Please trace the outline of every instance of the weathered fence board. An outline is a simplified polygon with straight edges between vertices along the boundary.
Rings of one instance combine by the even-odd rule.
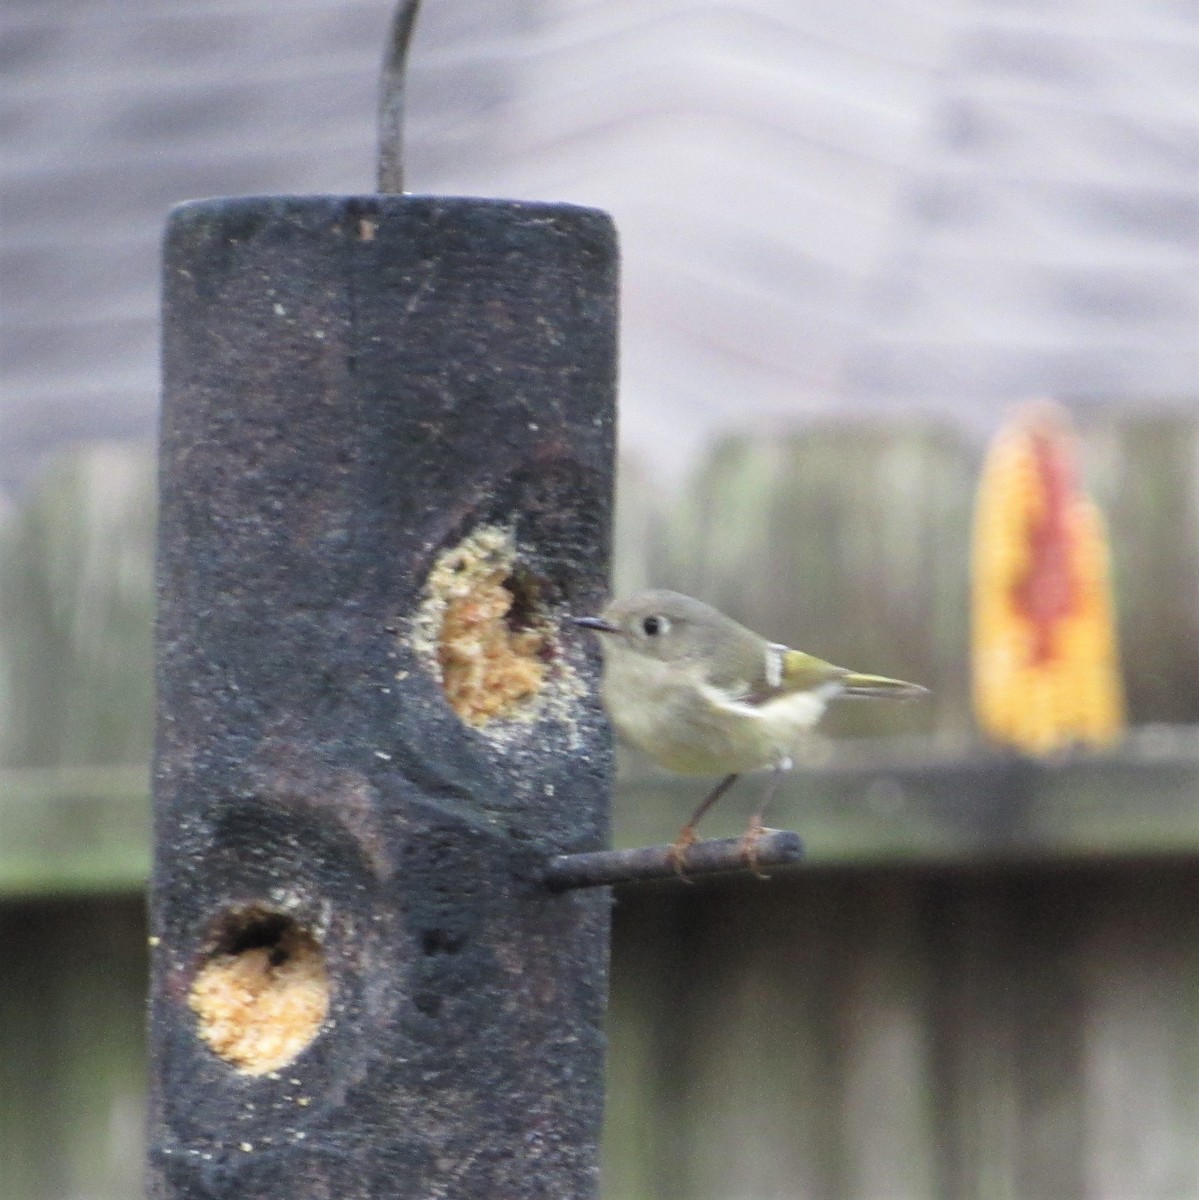
[[[103,895],[68,899],[8,900],[0,905],[0,1192],[8,1200],[129,1200],[141,1193],[145,1113],[145,1031],[146,947],[144,900],[136,892],[133,896]]]
[[[1013,868],[809,871],[764,888],[749,882],[625,895],[615,911],[612,1106],[610,1196],[750,1200],[1178,1200],[1199,1194],[1199,877],[1191,864],[1159,861]]]
[[[1196,723],[1199,719],[1199,423],[1193,417],[1163,414],[1125,422],[1110,416],[1096,419],[1088,430],[1086,462],[1090,486],[1107,517],[1112,543],[1121,641],[1130,709],[1138,723]]]
[[[149,864],[148,760],[151,724],[151,623],[153,608],[154,460],[148,446],[107,443],[89,447],[54,464],[0,532],[0,1191],[11,1200],[62,1200],[66,1196],[123,1199],[140,1193],[144,1134],[146,949],[143,892]]]
[[[150,859],[148,835],[150,818],[148,766],[116,766],[31,768],[0,771],[0,896],[141,891],[148,874]]]
[[[0,726],[0,768],[91,767],[147,763],[151,739],[154,496],[155,462],[147,445],[99,444],[57,462],[0,537],[0,701],[5,701]]]
[[[1134,730],[1119,748],[1062,762],[1035,762],[1013,755],[979,750],[969,758],[911,739],[861,739],[824,749],[828,761],[791,772],[783,781],[768,816],[773,825],[802,831],[810,865],[883,863],[942,864],[1128,855],[1199,853],[1199,727]],[[632,845],[659,838],[683,822],[697,801],[697,781],[630,764],[618,794],[617,836],[622,844]],[[764,782],[752,777],[741,782],[703,823],[710,836],[734,836],[739,832]]]

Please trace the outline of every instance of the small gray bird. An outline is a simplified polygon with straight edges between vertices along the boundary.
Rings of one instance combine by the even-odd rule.
[[[763,832],[762,818],[783,771],[790,769],[806,734],[819,721],[830,699],[860,697],[905,699],[927,694],[922,686],[884,677],[857,673],[763,638],[707,604],[674,591],[648,590],[609,604],[600,616],[574,618],[574,623],[599,634],[604,657],[602,695],[610,720],[620,734],[662,766],[686,774],[720,774],[724,776],[681,829],[672,848],[672,860],[681,874],[685,850],[696,840],[695,825],[743,772],[768,768],[774,772],[743,836],[748,859],[754,864],[754,845]]]

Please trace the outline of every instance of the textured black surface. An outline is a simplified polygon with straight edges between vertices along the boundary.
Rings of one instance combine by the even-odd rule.
[[[552,895],[537,882],[548,855],[606,845],[611,747],[590,687],[570,710],[511,725],[502,742],[462,725],[405,633],[436,555],[482,524],[509,525],[550,614],[597,611],[605,589],[612,477],[617,257],[610,219],[590,209],[470,200],[376,196],[244,199],[192,203],[174,211],[166,239],[155,864],[153,884],[151,1195],[155,1197],[573,1197],[593,1194],[601,1110],[608,895]],[[252,901],[284,909],[323,938],[334,987],[330,1020],[304,1053],[272,1076],[239,1075],[198,1039],[186,992],[219,912]],[[560,621],[561,660],[592,670],[585,634]]]

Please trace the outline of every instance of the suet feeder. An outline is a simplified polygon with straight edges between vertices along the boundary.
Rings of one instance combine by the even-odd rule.
[[[564,617],[599,610],[606,591],[613,468],[618,268],[615,228],[606,213],[570,205],[404,194],[400,182],[403,67],[416,4],[400,4],[383,76],[379,192],[367,195],[250,197],[189,202],[172,212],[165,240],[152,946],[149,1195],[162,1200],[268,1197],[588,1197],[597,1189],[609,919],[605,882],[671,873],[663,848],[622,855],[606,851],[612,771],[610,739],[594,693],[595,647]],[[696,871],[739,866],[736,848],[715,846],[696,856]],[[794,837],[761,847],[761,862],[796,857]]]
[[[188,202],[172,212],[165,243],[159,631],[150,1188],[152,1197],[588,1196],[596,1188],[609,906],[603,891],[551,893],[540,878],[550,856],[606,845],[611,766],[608,735],[589,685],[592,648],[559,617],[596,608],[605,595],[612,478],[617,301],[617,238],[606,213],[570,205],[402,194],[399,175],[402,72],[415,4],[401,4],[384,78],[380,191],[371,195],[255,197]]]

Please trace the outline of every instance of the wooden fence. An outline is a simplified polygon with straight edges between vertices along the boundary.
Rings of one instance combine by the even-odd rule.
[[[770,819],[805,835],[811,865],[765,889],[755,881],[630,889],[616,898],[605,1190],[608,1198],[867,1200],[1182,1200],[1199,1192],[1199,423],[1182,414],[1123,419],[1094,413],[1083,431],[1088,482],[1111,525],[1132,733],[1117,750],[1036,763],[982,747],[971,730],[966,659],[968,530],[981,447],[944,426],[916,422],[824,425],[776,438],[730,438],[679,496],[665,497],[627,465],[619,496],[617,591],[652,583],[699,593],[770,635],[847,664],[928,682],[935,698],[922,706],[847,705],[828,722],[829,738],[792,779]],[[153,468],[147,448],[98,446],[61,461],[0,534],[0,913],[0,1156],[12,1200],[129,1197],[138,1189],[144,939],[139,896],[147,865],[146,755],[148,746]],[[669,838],[696,799],[696,786],[627,761],[618,797],[617,840],[626,845]],[[752,802],[753,780],[718,807],[705,831],[735,834]]]

